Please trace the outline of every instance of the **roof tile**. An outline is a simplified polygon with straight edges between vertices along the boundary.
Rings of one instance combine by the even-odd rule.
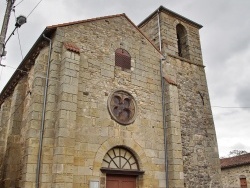
[[[227,168],[239,166],[247,164],[250,164],[250,153],[246,153],[248,154],[245,154],[233,157],[220,159],[221,167],[222,169]]]

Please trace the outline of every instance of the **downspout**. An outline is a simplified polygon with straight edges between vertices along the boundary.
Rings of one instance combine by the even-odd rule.
[[[49,76],[50,64],[51,57],[52,45],[51,39],[47,38],[43,33],[43,37],[47,40],[48,40],[50,44],[49,46],[48,59],[47,64],[46,77],[46,81],[44,91],[43,105],[42,112],[42,117],[40,131],[40,135],[39,146],[37,162],[36,175],[36,188],[39,188],[39,178],[40,174],[41,160],[42,151],[43,141],[44,130],[45,120],[46,104],[47,100],[48,80]]]
[[[162,107],[163,121],[164,139],[165,158],[165,168],[166,174],[165,172],[166,184],[166,188],[168,188],[168,161],[167,144],[167,128],[166,117],[165,100],[165,87],[163,75],[163,67],[162,62],[163,64],[163,58],[161,58],[160,61],[160,71],[161,79],[162,97]],[[158,8],[158,25],[159,43],[159,47],[161,53],[162,51],[162,45],[161,36],[160,19],[160,13]]]

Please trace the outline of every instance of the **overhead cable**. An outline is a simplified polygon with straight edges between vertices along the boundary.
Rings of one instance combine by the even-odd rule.
[[[20,2],[13,6],[14,9],[16,7],[23,2],[25,0],[21,0]]]
[[[221,108],[237,108],[241,109],[246,108],[250,108],[250,107],[234,107],[226,106],[228,107],[222,106],[212,106],[210,107]]]
[[[28,15],[27,18],[30,16],[37,7],[43,0],[40,0],[36,5],[31,11]]]

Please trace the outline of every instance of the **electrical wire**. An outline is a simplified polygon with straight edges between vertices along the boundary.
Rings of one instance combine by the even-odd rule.
[[[20,2],[13,6],[13,8],[15,8],[25,0],[21,0]]]
[[[226,106],[228,107],[222,106],[210,106],[213,108],[237,108],[242,109],[246,108],[244,109],[250,108],[250,107],[238,107]],[[2,71],[4,67],[7,67],[15,70],[20,71],[24,73],[29,74],[29,72],[28,71],[24,71],[24,70],[12,67],[8,65],[4,65],[6,66],[2,67]],[[60,82],[59,80],[49,78],[49,80]],[[41,78],[45,78],[47,77],[41,76],[36,76]],[[64,60],[62,60],[58,63],[55,64],[62,64],[60,63]],[[0,77],[1,79],[1,75]]]
[[[2,67],[1,73],[0,75],[0,79],[1,81],[1,77],[3,69],[5,67],[13,69],[17,71],[19,71],[28,75],[30,73],[27,71],[25,71],[21,69],[15,68],[11,66],[7,65],[4,65],[6,66]],[[227,108],[231,109],[229,108],[234,109],[234,108],[237,109],[249,109],[250,107],[238,107],[226,106],[228,107],[224,106],[210,106],[213,108]],[[60,82],[60,80],[58,80],[51,78],[47,78],[52,81]],[[39,75],[34,78],[46,78],[45,76]],[[55,64],[62,64],[60,63],[64,60],[62,60],[58,63]]]
[[[28,71],[24,71],[24,70],[12,67],[11,66],[5,65],[5,67],[10,68],[14,70],[19,71],[28,75],[30,73]],[[48,80],[59,82],[61,81],[52,78],[48,78]],[[45,78],[47,77],[40,75],[38,75],[34,78]],[[39,70],[38,71],[39,73]]]
[[[234,108],[243,109],[246,108],[244,109],[250,108],[250,107],[234,107],[226,106],[228,107],[222,106],[212,106],[210,107],[219,108]]]
[[[18,29],[17,27],[17,31],[19,43],[20,52],[22,57],[22,61],[24,59],[22,51],[22,46],[21,45],[20,38],[18,30]]]
[[[30,16],[37,7],[43,0],[40,0],[36,5],[31,11],[28,15],[27,18]]]
[[[24,58],[23,57],[22,48],[21,44],[20,37],[18,29],[18,28],[17,26],[17,31],[19,44],[20,52],[22,57],[22,61]],[[14,13],[15,19],[17,19],[15,12],[15,8],[12,9],[12,10]]]
[[[246,108],[244,109],[250,108],[250,107],[233,107],[227,106],[229,107],[221,106],[210,106],[213,108],[235,108],[242,109]],[[2,66],[2,71],[5,66],[6,67],[11,68],[15,70],[23,72],[27,74],[29,74],[29,72],[16,68],[6,65],[3,67]],[[85,48],[81,49],[85,51],[83,52],[90,52],[92,55],[96,53],[92,51],[94,50],[84,49]],[[97,55],[97,57],[110,57],[110,55]],[[55,81],[57,82],[61,82],[58,80],[49,78],[49,80]],[[35,9],[42,0],[40,0],[40,1],[32,11]],[[36,77],[43,78],[47,78],[43,76],[38,76]],[[95,50],[99,49],[103,49],[101,46],[100,48],[96,48]],[[62,60],[58,63],[55,64],[59,64],[64,60]],[[20,48],[21,52],[22,54],[22,51]],[[30,12],[29,16],[31,14]],[[20,40],[19,41],[20,43]]]
[[[21,69],[15,68],[11,66],[7,65],[4,65],[4,67],[12,68],[12,69],[20,71],[20,72],[28,74],[30,72],[25,71]]]
[[[1,66],[0,79],[0,83],[1,81],[1,79],[3,70],[3,66]]]

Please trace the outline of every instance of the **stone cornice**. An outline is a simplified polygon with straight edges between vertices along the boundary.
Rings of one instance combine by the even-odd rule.
[[[179,19],[180,20],[181,20],[190,24],[199,29],[201,29],[203,26],[185,17],[180,15],[181,14],[175,13],[175,12],[168,9],[163,6],[161,6],[151,14],[139,24],[138,25],[139,28],[143,27],[143,25],[144,25],[156,15],[157,15],[158,12],[163,12],[167,14],[169,14]]]
[[[195,63],[188,59],[177,56],[176,56],[172,54],[167,53],[168,56],[173,57],[179,59],[184,62],[187,63],[195,65],[200,67],[205,68],[205,66],[204,65]]]

